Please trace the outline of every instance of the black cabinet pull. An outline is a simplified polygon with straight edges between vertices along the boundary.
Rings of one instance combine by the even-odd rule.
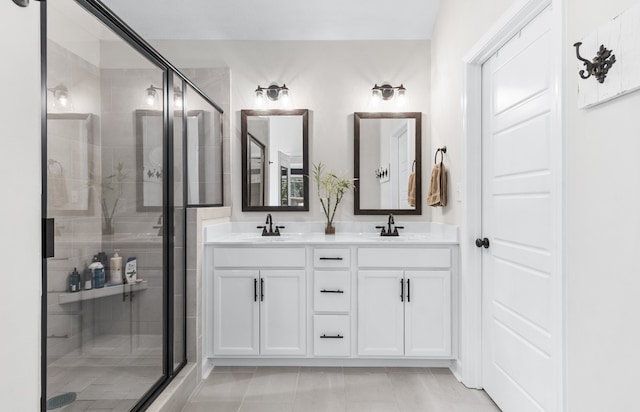
[[[257,302],[257,278],[254,278],[254,302]]]
[[[402,279],[400,279],[401,288],[401,292],[400,297],[402,302],[404,302],[404,280]]]
[[[335,293],[342,294],[345,292],[341,290],[329,290],[323,289],[319,292],[324,293]]]
[[[260,300],[263,301],[264,299],[264,280],[262,277],[260,280],[260,296],[261,294]]]
[[[335,335],[329,335],[323,334],[323,335],[319,337],[322,339],[341,339],[345,338],[343,336],[339,334]]]
[[[410,302],[410,279],[407,279],[407,302]]]
[[[321,257],[318,259],[323,260],[333,260],[340,261],[344,259],[341,257]]]

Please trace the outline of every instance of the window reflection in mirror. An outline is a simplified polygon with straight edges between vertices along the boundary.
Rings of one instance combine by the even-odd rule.
[[[308,211],[308,110],[282,110],[260,111],[243,110],[241,114],[243,166],[243,211],[277,210]]]
[[[421,183],[420,174],[421,132],[421,113],[354,113],[354,159],[356,183],[354,214],[421,214]]]

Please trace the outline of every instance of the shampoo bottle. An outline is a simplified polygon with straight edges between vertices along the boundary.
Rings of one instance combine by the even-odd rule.
[[[109,280],[110,270],[109,259],[108,255],[104,252],[101,252],[97,254],[99,262],[103,265],[103,268],[105,276],[105,282],[106,284]]]
[[[126,283],[131,284],[136,283],[137,275],[137,261],[135,257],[129,257],[126,264],[125,269]]]
[[[89,268],[85,266],[84,274],[83,279],[83,290],[89,290],[93,289],[93,281],[92,272]]]
[[[90,271],[92,272],[94,283],[94,288],[103,288],[105,283],[105,279],[104,266],[100,262],[97,255],[95,255],[92,262],[89,266]]]
[[[66,287],[66,291],[70,293],[76,291],[74,290],[75,286],[73,282],[73,277],[72,272],[70,272],[67,277],[67,279],[66,283],[67,283]]]
[[[118,254],[119,250],[114,248],[114,254],[110,260],[110,278],[109,283],[114,284],[119,284],[123,282],[122,275],[122,257]]]
[[[76,268],[74,266],[74,270],[71,274],[71,292],[76,292],[80,291],[81,287],[81,282],[80,275]]]

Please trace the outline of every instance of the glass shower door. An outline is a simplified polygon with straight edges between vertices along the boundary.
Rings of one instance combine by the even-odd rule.
[[[167,72],[115,35],[109,28],[71,0],[47,1],[47,120],[46,159],[47,217],[55,219],[54,236],[55,255],[47,260],[46,321],[46,408],[61,410],[83,410],[102,409],[129,411],[163,378],[166,370],[164,363],[166,286],[167,282],[166,247],[163,213],[165,209],[165,136],[166,120],[163,111]],[[148,115],[137,117],[142,109]]]

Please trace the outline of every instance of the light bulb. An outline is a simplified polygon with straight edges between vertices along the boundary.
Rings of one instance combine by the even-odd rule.
[[[58,86],[54,89],[49,89],[53,91],[53,94],[56,101],[56,105],[61,105],[59,106],[65,107],[67,106],[69,102],[68,97],[68,92],[65,86]]]
[[[282,100],[282,102],[285,106],[288,105],[289,101],[289,95],[288,90],[285,85],[285,88],[281,89],[280,92],[280,97]]]
[[[68,103],[68,98],[66,93],[62,92],[60,92],[58,98],[57,97],[58,102],[62,107],[66,107]]]
[[[405,100],[406,91],[406,87],[405,89],[402,84],[401,84],[399,88],[397,90],[397,94],[398,100],[400,104],[404,104]]]
[[[147,89],[146,90],[147,93],[146,98],[146,104],[149,106],[155,106],[156,100],[156,91],[151,87]]]
[[[255,94],[256,92],[256,104],[260,106],[263,104],[264,100],[264,94],[263,90],[259,88],[260,89],[256,89]]]

